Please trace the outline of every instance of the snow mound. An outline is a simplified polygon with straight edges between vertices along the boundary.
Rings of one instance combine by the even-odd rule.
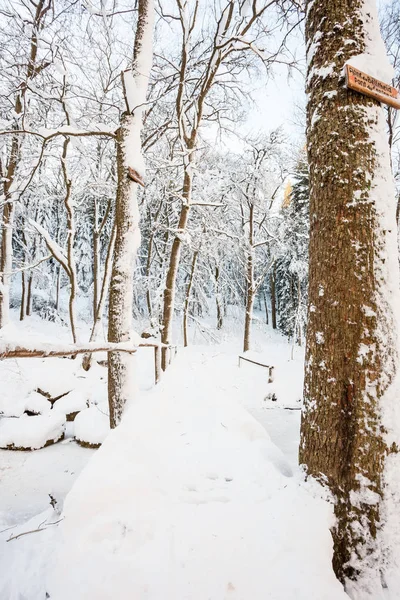
[[[73,390],[55,402],[53,409],[56,413],[66,415],[68,420],[74,420],[77,414],[81,411],[87,408],[89,404],[89,395],[86,389],[78,388]]]
[[[4,417],[0,419],[0,448],[19,450],[28,450],[39,449],[57,441],[63,437],[65,429],[65,416],[52,411],[43,415],[33,416],[22,415],[20,418],[12,418]]]
[[[52,407],[52,405],[43,395],[33,391],[29,395],[26,400],[24,404],[24,410],[37,415],[46,413],[50,411]]]
[[[109,417],[106,411],[103,411],[101,405],[99,406],[92,406],[84,410],[77,415],[74,422],[76,440],[83,445],[90,447],[99,447],[103,442],[107,436],[110,430]]]
[[[327,600],[343,600],[347,598],[331,569],[332,545],[329,527],[333,524],[331,506],[317,495],[320,491],[304,484],[301,476],[291,477],[284,456],[272,442],[263,427],[242,408],[234,403],[229,393],[215,392],[215,383],[198,364],[196,372],[179,358],[166,374],[162,383],[143,400],[131,404],[118,428],[112,430],[74,485],[64,504],[65,518],[60,527],[62,538],[57,551],[56,566],[51,571],[47,588],[52,600],[122,600],[128,596],[133,600],[221,600],[228,597],[234,600],[308,600],[312,597]]]

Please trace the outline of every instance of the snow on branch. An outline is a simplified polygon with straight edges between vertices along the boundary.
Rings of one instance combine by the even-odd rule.
[[[55,240],[53,240],[48,231],[35,221],[33,219],[29,219],[29,223],[34,227],[43,238],[49,251],[50,251],[53,257],[61,264],[69,277],[70,274],[70,267],[68,263],[67,257],[65,255],[63,250]]]
[[[93,136],[102,136],[114,138],[116,137],[113,127],[110,127],[105,125],[98,129],[88,130],[81,129],[67,125],[65,125],[55,129],[42,128],[37,131],[27,130],[23,129],[17,130],[12,129],[10,130],[4,130],[0,131],[0,135],[32,135],[40,138],[45,141],[48,141],[58,136],[86,137]]]
[[[70,356],[80,354],[99,352],[116,352],[135,353],[138,347],[153,347],[160,348],[164,347],[173,348],[174,346],[164,344],[156,342],[142,342],[136,346],[132,341],[117,343],[104,342],[100,344],[97,342],[89,342],[85,344],[71,344],[61,345],[46,343],[37,343],[31,346],[26,345],[22,346],[8,342],[0,345],[0,359],[19,358],[34,358],[57,357]]]
[[[8,343],[4,345],[0,345],[0,358],[32,358],[55,357],[65,356],[91,352],[112,351],[116,351],[132,353],[136,352],[137,347],[130,342],[126,343],[105,343],[99,344],[94,342],[83,345],[79,345],[71,344],[67,345],[47,344],[36,344],[32,346],[21,346]]]

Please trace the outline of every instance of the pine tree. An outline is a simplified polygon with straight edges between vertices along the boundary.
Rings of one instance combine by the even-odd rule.
[[[305,329],[308,279],[308,250],[309,228],[309,174],[306,158],[302,157],[298,163],[291,192],[288,198],[288,203],[281,208],[284,220],[280,233],[282,244],[280,255],[276,262],[276,290],[279,306],[278,328],[290,338],[294,338],[296,342],[301,344]]]

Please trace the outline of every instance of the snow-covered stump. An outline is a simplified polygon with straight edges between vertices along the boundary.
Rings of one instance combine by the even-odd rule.
[[[64,438],[66,415],[54,413],[53,411],[42,415],[33,416],[23,415],[19,418],[11,417],[4,417],[0,418],[0,448],[4,449],[25,451],[41,449],[57,442]]]
[[[75,431],[75,438],[78,444],[84,447],[91,448],[99,448],[107,436],[110,430],[110,425],[108,412],[104,406],[96,405],[97,406],[92,406],[80,412],[75,419],[74,425]]]

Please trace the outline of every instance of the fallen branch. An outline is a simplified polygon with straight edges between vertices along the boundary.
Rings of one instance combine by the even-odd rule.
[[[65,345],[67,346],[48,345],[41,347],[24,347],[20,346],[0,348],[0,359],[15,358],[33,358],[56,357],[67,356],[91,352],[106,352],[115,351],[133,353],[137,352],[137,346],[127,343],[104,343],[100,345],[93,343],[89,343],[84,345]]]
[[[11,537],[5,541],[7,541],[7,542],[18,539],[19,538],[26,535],[33,533],[44,531],[50,526],[55,525],[62,521],[64,517],[63,517],[57,521],[50,523],[43,527],[39,526],[39,528],[32,530],[26,531]]]

